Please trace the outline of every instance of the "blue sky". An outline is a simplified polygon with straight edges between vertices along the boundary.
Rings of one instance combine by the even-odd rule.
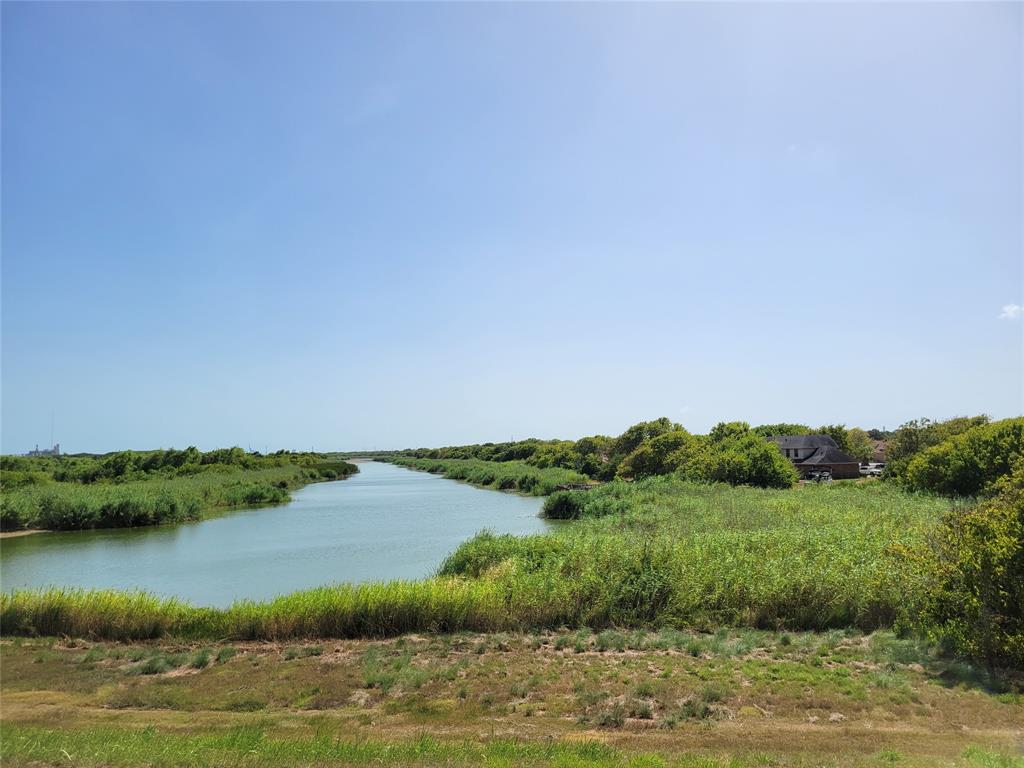
[[[17,453],[49,440],[51,413],[65,451],[175,446],[364,449],[620,432],[633,422],[666,414],[697,432],[729,419],[894,427],[907,419],[985,412],[999,418],[1024,412],[1022,385],[1022,102],[1022,7],[1017,4],[335,4],[151,3],[57,4],[2,3],[2,450]]]

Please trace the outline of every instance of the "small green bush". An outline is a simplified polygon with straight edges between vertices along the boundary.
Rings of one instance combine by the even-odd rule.
[[[575,520],[581,516],[586,502],[586,491],[556,491],[545,500],[542,513],[545,518],[563,520]]]

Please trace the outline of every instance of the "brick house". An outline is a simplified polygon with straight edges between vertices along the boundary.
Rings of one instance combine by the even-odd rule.
[[[840,450],[834,440],[828,435],[781,435],[768,438],[776,443],[784,456],[792,462],[802,477],[806,477],[812,470],[829,470],[834,479],[845,479],[860,478],[859,462],[853,457]]]

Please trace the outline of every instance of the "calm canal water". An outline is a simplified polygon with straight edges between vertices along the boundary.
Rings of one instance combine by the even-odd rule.
[[[431,574],[456,546],[484,528],[503,533],[526,534],[546,531],[550,525],[538,516],[542,500],[475,488],[465,484],[387,464],[363,462],[359,473],[346,480],[310,485],[292,494],[294,501],[282,506],[242,510],[202,522],[165,527],[37,534],[4,540],[0,548],[0,586],[5,590],[52,585],[95,588],[141,589],[165,596],[175,596],[199,605],[224,606],[239,598],[262,600],[298,590],[333,583],[419,578]]]

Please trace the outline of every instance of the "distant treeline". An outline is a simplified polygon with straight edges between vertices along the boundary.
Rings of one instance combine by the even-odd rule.
[[[250,470],[289,466],[321,466],[342,475],[355,471],[354,466],[345,462],[328,462],[324,454],[282,451],[267,455],[246,452],[240,447],[225,448],[202,452],[193,446],[181,450],[123,451],[99,455],[72,455],[55,457],[0,456],[0,477],[5,488],[13,488],[20,484],[31,484],[37,479],[48,479],[60,482],[93,483],[103,481],[123,482],[148,479],[155,475],[170,477],[195,474],[206,471],[222,471],[226,468]]]
[[[633,425],[618,437],[595,435],[574,441],[529,439],[515,442],[481,444],[430,449],[411,449],[397,452],[398,456],[435,460],[472,460],[492,462],[518,462],[541,470],[555,468],[571,471],[586,479],[605,481],[617,478],[638,479],[651,476],[679,473],[692,480],[780,488],[790,487],[798,477],[791,464],[765,436],[772,434],[790,434],[770,431],[773,425],[753,429],[745,422],[720,423],[707,435],[692,434],[680,425],[663,417]],[[779,425],[791,430],[795,425]]]
[[[203,452],[191,446],[183,450],[125,451],[98,456],[25,457],[0,456],[0,531],[39,528],[57,530],[114,527],[130,527],[193,520],[217,510],[246,505],[287,502],[290,490],[314,481],[344,478],[358,471],[357,465],[327,459],[323,454],[280,452],[266,456],[236,447]]]
[[[769,488],[791,487],[798,475],[769,437],[783,435],[824,434],[833,438],[840,449],[863,462],[875,451],[874,440],[885,439],[888,464],[885,477],[915,491],[929,491],[952,496],[975,496],[984,494],[995,478],[1008,474],[1020,450],[1021,419],[1010,419],[992,423],[986,415],[938,421],[923,419],[911,421],[892,431],[848,428],[844,425],[824,425],[814,428],[803,424],[781,423],[752,427],[744,421],[718,423],[707,435],[694,434],[665,417],[636,424],[617,437],[594,435],[574,441],[529,439],[522,441],[401,450],[389,456],[438,461],[514,462],[542,470],[552,468],[567,470],[591,480],[634,479],[672,474],[695,482],[718,482]],[[964,435],[947,446],[945,441]],[[436,464],[436,471],[451,471]]]
[[[571,470],[553,467],[540,468],[517,461],[499,462],[468,459],[424,459],[402,456],[396,456],[389,459],[393,464],[444,475],[448,479],[462,480],[481,487],[497,490],[510,490],[529,495],[544,496],[551,494],[561,485],[588,483],[587,477]]]

